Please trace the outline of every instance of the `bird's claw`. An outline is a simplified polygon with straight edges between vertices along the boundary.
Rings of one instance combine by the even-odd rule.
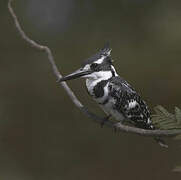
[[[111,116],[112,115],[107,115],[109,116],[104,117],[100,125],[101,125],[101,127],[102,129],[106,121],[108,121]]]
[[[115,134],[117,131],[117,125],[116,127],[117,123],[114,123],[113,126],[113,130]]]

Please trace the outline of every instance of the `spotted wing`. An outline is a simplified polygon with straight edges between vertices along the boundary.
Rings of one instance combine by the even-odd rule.
[[[152,129],[152,127],[150,119],[150,113],[146,104],[137,93],[125,80],[120,77],[117,76],[110,79],[109,88],[110,92],[110,96],[112,96],[115,100],[116,103],[114,107],[117,111],[120,111],[125,118],[130,120],[136,127],[147,129]]]

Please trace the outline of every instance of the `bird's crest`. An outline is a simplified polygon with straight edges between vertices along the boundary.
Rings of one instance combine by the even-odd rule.
[[[100,54],[107,56],[109,56],[112,50],[110,47],[110,43],[108,42],[106,42],[104,46],[100,51]]]
[[[90,64],[104,56],[106,56],[104,57],[110,56],[112,48],[111,50],[109,42],[106,42],[103,48],[97,52],[97,53],[86,60],[84,61],[82,65],[85,66],[83,65]]]

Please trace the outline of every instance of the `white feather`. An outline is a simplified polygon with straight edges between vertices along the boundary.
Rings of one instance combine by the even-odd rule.
[[[113,65],[111,65],[111,67],[115,74],[115,76],[119,76],[118,75]]]
[[[94,62],[97,64],[101,64],[104,60],[105,57],[103,55],[101,58]]]
[[[111,78],[112,77],[112,73],[109,71],[98,71],[100,72],[95,72],[84,77],[88,78],[86,80],[86,85],[88,90],[91,95],[93,90],[93,89],[97,83],[101,82],[103,80],[107,80]]]
[[[128,108],[130,108],[130,109],[135,107],[138,103],[135,101],[133,101],[129,103]]]

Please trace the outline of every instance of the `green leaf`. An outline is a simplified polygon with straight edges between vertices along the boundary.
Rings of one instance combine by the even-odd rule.
[[[168,112],[165,108],[160,105],[157,105],[154,109],[157,115],[160,115],[162,118],[162,116],[166,117],[170,117],[171,115],[172,114]]]
[[[177,107],[175,107],[175,117],[179,125],[180,123],[181,125],[181,110]]]
[[[152,115],[152,121],[155,127],[162,130],[172,130],[181,129],[181,109],[177,107],[175,107],[175,109],[174,114],[173,114],[169,112],[163,107],[159,105],[154,108],[155,114]],[[181,166],[177,166],[172,170],[175,172],[181,172]],[[175,140],[181,140],[181,134],[174,137]]]
[[[154,108],[155,114],[152,115],[152,121],[156,128],[166,130],[168,130],[181,129],[181,110],[177,107],[175,107],[175,114],[173,114],[169,112],[163,107],[160,105],[159,105]]]

